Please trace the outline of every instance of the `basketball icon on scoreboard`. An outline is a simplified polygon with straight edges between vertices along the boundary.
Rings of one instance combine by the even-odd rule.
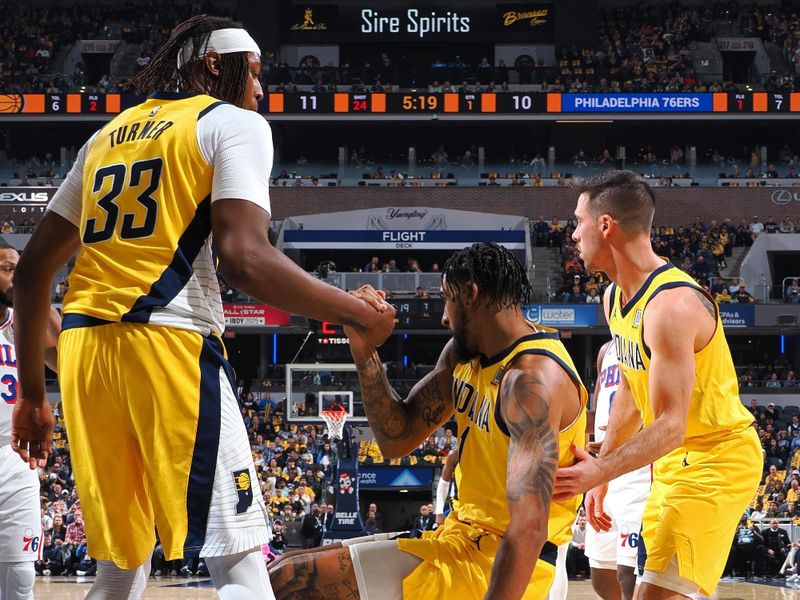
[[[23,96],[19,94],[0,94],[0,113],[18,113],[22,111],[23,103]]]

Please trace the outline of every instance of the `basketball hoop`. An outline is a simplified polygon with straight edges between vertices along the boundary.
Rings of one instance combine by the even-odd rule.
[[[342,439],[343,429],[348,415],[346,410],[340,407],[333,408],[321,411],[321,416],[325,421],[328,428],[330,439]]]

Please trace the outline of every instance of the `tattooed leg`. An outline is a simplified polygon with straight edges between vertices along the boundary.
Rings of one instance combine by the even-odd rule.
[[[360,600],[358,586],[349,550],[341,547],[330,550],[326,549],[320,552],[302,553],[287,557],[274,569],[269,570],[272,586],[277,600],[337,600],[341,599]]]
[[[271,575],[273,571],[277,569],[285,561],[293,557],[323,552],[327,552],[333,550],[338,549],[343,547],[340,541],[332,544],[309,549],[301,549],[285,552],[279,556],[267,566],[268,573]]]

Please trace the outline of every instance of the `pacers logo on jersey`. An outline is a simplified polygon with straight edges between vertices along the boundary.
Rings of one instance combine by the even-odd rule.
[[[253,494],[250,474],[248,469],[233,471],[233,477],[235,486],[238,497],[238,501],[236,507],[236,514],[240,514],[245,513],[252,503],[253,499]]]

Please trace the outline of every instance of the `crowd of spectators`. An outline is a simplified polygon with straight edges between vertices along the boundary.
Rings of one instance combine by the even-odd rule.
[[[35,230],[38,220],[38,216],[34,213],[26,213],[18,215],[6,214],[0,218],[0,234],[31,234]]]
[[[742,34],[751,37],[756,37],[776,44],[782,51],[787,64],[791,66],[795,75],[800,74],[800,22],[796,5],[781,6],[777,5],[766,7],[753,3],[742,11],[739,17],[740,29]]]
[[[44,92],[49,90],[62,91],[57,84],[66,85],[63,80],[59,81],[44,75],[51,72],[53,58],[62,46],[81,38],[90,39],[97,37],[112,10],[109,6],[82,3],[62,7],[56,6],[44,7],[16,4],[2,6],[3,19],[0,23],[0,88],[5,92]]]
[[[757,302],[743,281],[735,278],[726,279],[720,276],[720,270],[727,267],[727,260],[736,246],[749,247],[761,233],[773,234],[796,233],[796,228],[791,216],[786,216],[779,222],[771,215],[764,222],[756,215],[750,220],[743,219],[735,226],[730,218],[706,223],[697,216],[690,225],[675,227],[652,227],[651,238],[654,251],[694,277],[719,303],[752,303]],[[563,222],[556,217],[548,221],[541,215],[531,224],[531,239],[534,246],[560,248],[562,267],[560,286],[551,299],[567,303],[599,303],[608,281],[602,273],[588,273],[571,236],[575,229],[575,222],[571,218]],[[786,303],[800,303],[800,287],[797,280],[790,280],[782,292]]]
[[[676,2],[663,3],[659,2],[602,9],[598,19],[598,40],[595,45],[586,47],[561,47],[557,53],[558,77],[545,86],[550,91],[583,92],[716,92],[735,89],[731,83],[705,82],[695,71],[691,58],[690,42],[699,41],[708,42],[715,34],[715,22],[722,4],[708,4],[703,7],[688,7]]]
[[[52,153],[48,152],[41,156],[20,156],[12,158],[3,168],[9,170],[13,180],[18,180],[13,183],[14,187],[43,186],[58,186],[65,173],[65,167],[57,163]],[[8,186],[8,182],[3,181],[0,185],[4,187]]]
[[[782,408],[770,402],[766,408],[759,405],[754,398],[751,402],[750,410],[756,419],[759,435],[762,441],[767,467],[781,471],[789,469],[790,474],[797,469],[800,458],[793,460],[794,455],[800,450],[800,412],[791,407]],[[765,500],[776,501],[777,509],[785,509],[784,502],[789,501],[796,502],[800,499],[797,495],[799,487],[786,480],[785,487],[781,486],[775,488],[775,492],[784,492],[784,496],[780,497],[775,493]],[[787,516],[794,517],[800,517],[800,510],[794,510]],[[784,516],[784,510],[779,510],[779,514],[771,514],[767,517],[778,516]],[[793,388],[797,384],[792,380]],[[790,489],[795,490],[788,495]],[[769,509],[768,503],[764,508]],[[793,509],[799,508],[796,504]],[[793,371],[788,372],[794,375]]]
[[[685,6],[677,2],[647,2],[631,6],[602,8],[598,15],[598,40],[593,46],[564,45],[556,49],[555,65],[527,55],[519,56],[513,64],[486,56],[469,57],[454,48],[451,55],[441,56],[424,65],[394,56],[388,50],[324,65],[314,56],[305,56],[301,64],[292,65],[274,49],[266,49],[262,55],[263,77],[271,89],[293,92],[300,86],[312,86],[317,93],[338,91],[340,85],[351,86],[352,92],[391,91],[397,84],[429,87],[429,91],[450,91],[470,93],[508,89],[509,84],[541,84],[546,91],[583,92],[713,92],[737,89],[730,82],[706,81],[696,73],[691,57],[691,42],[709,42],[716,34],[719,21],[737,22],[741,35],[759,37],[779,45],[790,70],[761,82],[770,90],[795,90],[800,69],[800,38],[797,14],[789,7],[741,7],[731,2],[708,3],[703,6]],[[98,91],[118,91],[117,83],[106,74],[90,82],[82,64],[71,74],[58,73],[59,66],[53,63],[60,50],[80,39],[118,39],[142,46],[133,66],[133,73],[144,69],[176,24],[193,14],[207,13],[236,18],[232,11],[224,6],[186,1],[158,5],[154,0],[137,0],[114,5],[80,3],[66,6],[4,6],[6,17],[0,27],[0,88],[7,92],[63,92],[86,85]]]
[[[799,387],[794,365],[782,355],[775,357],[767,355],[758,358],[751,352],[737,354],[735,362],[739,376],[739,384],[741,388],[765,387],[769,389],[795,388]]]
[[[791,543],[785,530],[781,527],[779,519],[800,523],[800,411],[790,406],[782,408],[770,402],[766,407],[760,405],[756,399],[752,399],[749,408],[755,419],[765,458],[765,477],[754,501],[737,528],[726,570],[727,574],[761,577],[782,578],[791,575],[791,581],[797,581],[800,570],[800,540]],[[762,524],[768,521],[768,528]]]
[[[406,261],[403,269],[398,267],[397,260],[393,259],[382,261],[378,256],[374,256],[362,267],[356,265],[351,269],[356,272],[360,271],[366,273],[397,273],[401,272],[416,273],[438,273],[441,269],[438,262],[431,263],[429,268],[424,271],[418,259],[409,257]]]
[[[104,73],[94,80],[89,80],[85,66],[79,62],[71,74],[59,73],[64,66],[53,62],[62,50],[78,40],[117,39],[136,44],[141,44],[142,50],[134,65],[134,72],[146,67],[155,52],[168,38],[173,27],[193,14],[209,13],[219,16],[235,16],[229,9],[206,2],[201,3],[184,0],[165,4],[149,0],[130,0],[120,4],[74,3],[48,6],[2,5],[4,18],[0,26],[0,89],[5,93],[61,93],[88,86],[91,90],[103,92],[119,91],[119,86]]]

